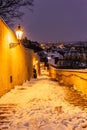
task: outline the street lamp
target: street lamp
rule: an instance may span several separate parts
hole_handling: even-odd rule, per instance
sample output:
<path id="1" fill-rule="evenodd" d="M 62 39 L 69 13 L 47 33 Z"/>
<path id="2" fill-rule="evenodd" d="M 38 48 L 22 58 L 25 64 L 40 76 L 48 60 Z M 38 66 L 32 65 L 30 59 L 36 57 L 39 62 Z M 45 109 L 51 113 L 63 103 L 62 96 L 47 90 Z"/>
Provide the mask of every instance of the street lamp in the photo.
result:
<path id="1" fill-rule="evenodd" d="M 19 24 L 16 30 L 16 35 L 19 42 L 21 40 L 23 35 L 23 31 L 20 25 L 21 24 Z"/>
<path id="2" fill-rule="evenodd" d="M 18 43 L 11 43 L 9 44 L 9 48 L 12 48 L 17 46 L 18 45 L 19 45 L 23 35 L 23 31 L 20 25 L 21 24 L 19 24 L 15 32 L 16 34 L 16 38 L 17 36 Z"/>

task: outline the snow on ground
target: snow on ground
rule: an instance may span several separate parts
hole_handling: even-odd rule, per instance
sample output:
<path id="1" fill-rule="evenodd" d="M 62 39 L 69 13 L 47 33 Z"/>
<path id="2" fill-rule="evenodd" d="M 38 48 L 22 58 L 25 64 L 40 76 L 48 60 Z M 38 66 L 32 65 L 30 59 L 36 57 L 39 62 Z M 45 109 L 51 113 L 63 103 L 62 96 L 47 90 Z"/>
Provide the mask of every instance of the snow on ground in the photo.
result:
<path id="1" fill-rule="evenodd" d="M 69 104 L 69 102 L 65 100 L 65 93 L 64 89 L 66 89 L 62 86 L 59 86 L 58 82 L 52 81 L 50 78 L 49 79 L 45 73 L 44 74 L 36 79 L 32 79 L 31 81 L 27 81 L 21 86 L 17 86 L 9 92 L 0 98 L 0 130 L 87 130 L 87 113 L 84 111 L 80 109 L 80 107 Z"/>

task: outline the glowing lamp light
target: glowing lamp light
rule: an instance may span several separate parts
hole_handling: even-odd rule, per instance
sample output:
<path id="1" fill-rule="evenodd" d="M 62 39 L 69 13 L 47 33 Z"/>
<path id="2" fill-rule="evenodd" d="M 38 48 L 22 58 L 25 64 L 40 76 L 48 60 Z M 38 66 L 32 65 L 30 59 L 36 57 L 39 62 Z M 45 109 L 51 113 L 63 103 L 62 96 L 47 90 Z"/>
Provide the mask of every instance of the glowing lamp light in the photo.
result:
<path id="1" fill-rule="evenodd" d="M 18 40 L 21 40 L 23 35 L 23 31 L 19 23 L 17 30 L 16 28 L 16 35 Z"/>
<path id="2" fill-rule="evenodd" d="M 20 44 L 20 42 L 22 38 L 23 35 L 23 31 L 20 25 L 21 24 L 19 24 L 16 30 L 16 35 L 18 42 L 19 43 L 11 43 L 9 44 L 9 48 L 13 48 Z"/>

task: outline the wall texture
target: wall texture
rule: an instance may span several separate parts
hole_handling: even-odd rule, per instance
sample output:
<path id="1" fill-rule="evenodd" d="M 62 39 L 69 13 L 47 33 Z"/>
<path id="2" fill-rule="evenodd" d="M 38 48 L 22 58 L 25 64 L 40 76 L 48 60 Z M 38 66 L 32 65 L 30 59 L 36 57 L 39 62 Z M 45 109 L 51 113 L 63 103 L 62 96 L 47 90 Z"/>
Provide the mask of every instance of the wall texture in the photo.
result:
<path id="1" fill-rule="evenodd" d="M 40 59 L 39 55 L 36 54 L 38 53 L 34 53 L 33 58 L 33 65 L 35 68 L 37 72 L 37 75 L 40 75 Z"/>
<path id="2" fill-rule="evenodd" d="M 33 63 L 34 53 L 32 50 L 26 49 L 20 44 L 13 48 L 9 48 L 9 44 L 12 43 L 18 43 L 18 42 L 14 33 L 4 22 L 1 18 L 0 20 L 0 96 L 12 89 L 15 85 L 17 85 L 21 84 L 27 80 L 31 80 L 30 79 L 32 76 Z"/>
<path id="3" fill-rule="evenodd" d="M 66 85 L 70 87 L 70 86 L 74 87 L 74 89 L 82 93 L 87 95 L 87 69 L 77 70 L 63 69 L 57 69 L 51 66 L 50 65 L 49 74 L 52 79 L 58 80 L 59 83 Z"/>

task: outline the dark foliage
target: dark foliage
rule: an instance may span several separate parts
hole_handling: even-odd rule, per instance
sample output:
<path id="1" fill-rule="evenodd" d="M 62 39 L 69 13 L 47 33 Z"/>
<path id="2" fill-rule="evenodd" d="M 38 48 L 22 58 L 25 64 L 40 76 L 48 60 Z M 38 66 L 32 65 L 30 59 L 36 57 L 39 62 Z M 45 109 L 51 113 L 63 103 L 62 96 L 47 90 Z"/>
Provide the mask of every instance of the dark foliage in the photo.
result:
<path id="1" fill-rule="evenodd" d="M 26 37 L 23 41 L 23 45 L 27 48 L 33 49 L 35 53 L 36 52 L 43 51 L 43 50 L 40 46 L 40 44 L 36 41 L 27 40 L 27 39 Z"/>

